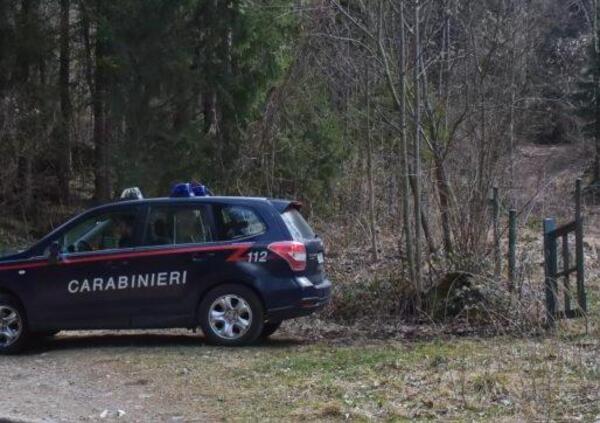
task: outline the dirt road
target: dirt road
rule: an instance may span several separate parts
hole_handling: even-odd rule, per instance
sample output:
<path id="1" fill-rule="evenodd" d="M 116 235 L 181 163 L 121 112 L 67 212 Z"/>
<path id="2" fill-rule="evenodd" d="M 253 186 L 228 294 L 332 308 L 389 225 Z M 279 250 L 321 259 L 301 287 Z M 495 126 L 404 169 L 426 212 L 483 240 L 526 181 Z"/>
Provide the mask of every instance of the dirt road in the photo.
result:
<path id="1" fill-rule="evenodd" d="M 5 388 L 0 398 L 0 417 L 46 422 L 111 420 L 148 422 L 165 421 L 215 421 L 222 417 L 214 413 L 214 403 L 219 402 L 218 393 L 228 388 L 228 381 L 223 377 L 234 361 L 232 355 L 243 364 L 243 356 L 253 353 L 251 349 L 225 350 L 204 345 L 202 337 L 186 331 L 161 331 L 149 333 L 131 332 L 84 332 L 59 334 L 56 338 L 37 343 L 25 356 L 0 357 L 0 377 Z M 274 341 L 272 348 L 285 345 L 286 341 Z"/>
<path id="2" fill-rule="evenodd" d="M 308 421 L 407 421 L 416 419 L 458 421 L 600 421 L 600 345 L 596 328 L 589 335 L 564 338 L 490 338 L 445 336 L 421 340 L 360 338 L 355 331 L 339 335 L 330 333 L 323 337 L 287 331 L 261 346 L 235 349 L 217 348 L 205 345 L 201 337 L 184 331 L 97 333 L 67 333 L 37 345 L 25 355 L 0 358 L 0 378 L 3 388 L 0 397 L 0 421 L 76 422 L 85 421 L 114 422 Z"/>
<path id="3" fill-rule="evenodd" d="M 283 356 L 309 350 L 316 345 L 319 336 L 298 334 L 298 328 L 291 332 L 285 323 L 279 333 L 261 345 L 244 348 L 221 348 L 207 345 L 201 334 L 185 330 L 129 331 L 90 331 L 62 332 L 55 337 L 36 341 L 24 354 L 15 356 L 0 356 L 0 379 L 4 388 L 0 398 L 0 422 L 77 422 L 81 421 L 164 422 L 248 421 L 256 417 L 253 410 L 258 404 L 257 397 L 265 402 L 264 387 L 258 383 L 262 376 L 256 369 L 261 368 L 274 355 Z M 262 415 L 268 416 L 272 407 L 268 402 Z M 305 322 L 306 330 L 311 331 L 312 322 Z"/>

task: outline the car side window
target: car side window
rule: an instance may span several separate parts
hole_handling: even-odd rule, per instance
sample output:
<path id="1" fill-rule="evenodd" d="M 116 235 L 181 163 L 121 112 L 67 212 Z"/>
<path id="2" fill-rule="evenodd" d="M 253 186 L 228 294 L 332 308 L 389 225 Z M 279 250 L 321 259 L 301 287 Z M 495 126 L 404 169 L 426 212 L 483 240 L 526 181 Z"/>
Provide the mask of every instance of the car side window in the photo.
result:
<path id="1" fill-rule="evenodd" d="M 255 211 L 250 208 L 241 206 L 224 206 L 220 208 L 219 216 L 220 218 L 220 240 L 232 240 L 260 235 L 266 232 L 267 227 L 263 220 L 259 217 Z"/>
<path id="2" fill-rule="evenodd" d="M 129 248 L 135 247 L 135 228 L 137 209 L 115 211 L 108 212 L 92 216 L 82 221 L 64 233 L 59 241 L 62 253 L 71 253 L 97 251 L 112 249 Z"/>
<path id="3" fill-rule="evenodd" d="M 150 246 L 165 245 L 192 244 L 204 243 L 214 241 L 214 238 L 208 214 L 208 208 L 204 205 L 189 207 L 153 207 L 150 212 L 146 227 L 144 245 Z"/>

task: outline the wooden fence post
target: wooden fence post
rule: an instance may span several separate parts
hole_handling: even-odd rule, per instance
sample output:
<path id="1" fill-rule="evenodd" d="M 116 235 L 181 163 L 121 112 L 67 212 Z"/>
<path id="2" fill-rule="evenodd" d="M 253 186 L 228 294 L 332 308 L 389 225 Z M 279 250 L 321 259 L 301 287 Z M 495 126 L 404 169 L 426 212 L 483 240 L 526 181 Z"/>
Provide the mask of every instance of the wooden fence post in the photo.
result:
<path id="1" fill-rule="evenodd" d="M 514 290 L 516 275 L 516 254 L 517 232 L 517 213 L 515 209 L 511 209 L 509 212 L 509 252 L 508 256 L 509 262 L 508 274 L 509 284 L 509 292 L 513 292 Z"/>
<path id="2" fill-rule="evenodd" d="M 546 314 L 549 327 L 554 327 L 556 315 L 557 297 L 557 285 L 556 281 L 557 265 L 557 255 L 556 238 L 550 234 L 555 231 L 556 227 L 555 219 L 548 218 L 544 219 L 543 228 L 544 233 L 545 283 L 546 305 Z"/>
<path id="3" fill-rule="evenodd" d="M 493 196 L 492 200 L 493 204 L 493 227 L 494 235 L 495 269 L 494 274 L 496 281 L 499 281 L 501 276 L 502 270 L 502 254 L 500 244 L 500 228 L 499 219 L 500 215 L 499 213 L 500 207 L 499 202 L 498 187 L 494 186 L 493 189 Z"/>
<path id="4" fill-rule="evenodd" d="M 575 212 L 576 216 L 576 229 L 575 233 L 576 237 L 576 256 L 577 278 L 578 306 L 582 312 L 587 312 L 587 301 L 584 286 L 584 265 L 583 232 L 582 203 L 582 181 L 579 177 L 576 181 L 576 208 Z"/>

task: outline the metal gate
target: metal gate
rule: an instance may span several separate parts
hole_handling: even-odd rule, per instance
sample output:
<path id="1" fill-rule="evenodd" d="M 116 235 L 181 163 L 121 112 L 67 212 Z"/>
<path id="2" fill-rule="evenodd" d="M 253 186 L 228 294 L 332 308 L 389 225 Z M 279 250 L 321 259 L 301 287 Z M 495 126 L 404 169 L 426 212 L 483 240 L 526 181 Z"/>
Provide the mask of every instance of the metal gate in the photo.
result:
<path id="1" fill-rule="evenodd" d="M 583 219 L 581 213 L 581 179 L 577 179 L 576 183 L 575 202 L 575 220 L 557 228 L 555 219 L 549 218 L 544 220 L 544 244 L 546 311 L 548 324 L 552 327 L 557 319 L 568 318 L 575 318 L 584 316 L 587 310 L 587 303 L 584 282 L 583 228 Z M 574 235 L 575 241 L 575 264 L 571 263 L 571 254 L 569 240 L 569 235 Z M 573 304 L 571 281 L 571 274 L 575 274 L 576 290 L 575 304 Z M 559 270 L 559 245 L 561 246 L 562 268 Z M 559 294 L 562 290 L 564 296 L 561 308 Z M 559 280 L 564 284 L 559 290 Z"/>

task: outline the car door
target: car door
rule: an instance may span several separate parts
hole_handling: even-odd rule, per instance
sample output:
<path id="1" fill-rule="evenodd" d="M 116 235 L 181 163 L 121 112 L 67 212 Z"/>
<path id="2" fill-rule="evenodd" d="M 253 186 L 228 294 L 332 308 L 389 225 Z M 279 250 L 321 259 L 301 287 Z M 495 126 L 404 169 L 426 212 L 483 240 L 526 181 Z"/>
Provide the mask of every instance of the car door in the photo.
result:
<path id="1" fill-rule="evenodd" d="M 142 208 L 121 206 L 85 215 L 75 221 L 56 236 L 60 251 L 59 261 L 53 264 L 48 264 L 33 272 L 29 276 L 34 292 L 32 304 L 38 321 L 46 322 L 48 326 L 66 329 L 91 328 L 125 328 L 129 326 L 129 309 L 133 297 L 127 277 L 129 273 L 130 256 L 135 253 L 141 233 L 140 220 Z"/>
<path id="2" fill-rule="evenodd" d="M 206 203 L 189 201 L 178 203 L 162 203 L 150 204 L 144 228 L 143 245 L 133 267 L 141 287 L 136 290 L 136 304 L 132 309 L 132 323 L 135 328 L 188 326 L 193 323 L 198 297 L 203 285 L 207 282 L 214 269 L 218 268 L 219 246 L 216 241 L 211 209 Z"/>

